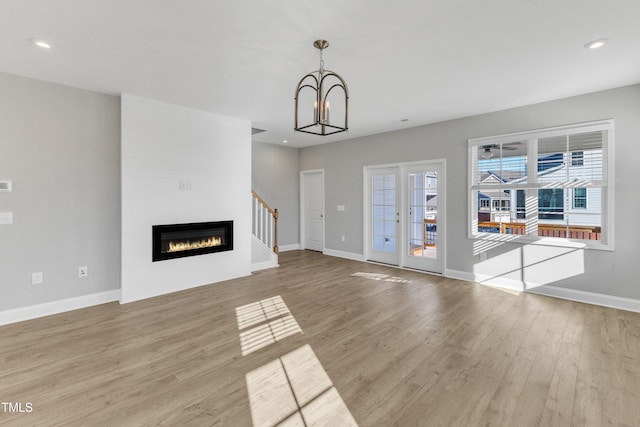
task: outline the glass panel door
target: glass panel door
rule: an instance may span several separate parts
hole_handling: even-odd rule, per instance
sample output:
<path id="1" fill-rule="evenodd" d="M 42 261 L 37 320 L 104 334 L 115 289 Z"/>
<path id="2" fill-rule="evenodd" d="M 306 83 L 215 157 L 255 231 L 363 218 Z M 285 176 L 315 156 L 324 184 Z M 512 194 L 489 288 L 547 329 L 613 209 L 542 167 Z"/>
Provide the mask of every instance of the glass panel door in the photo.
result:
<path id="1" fill-rule="evenodd" d="M 440 253 L 440 246 L 439 214 L 444 208 L 443 204 L 439 203 L 442 198 L 438 183 L 441 168 L 439 164 L 426 164 L 417 166 L 406 167 L 406 178 L 408 195 L 407 200 L 407 223 L 406 248 L 404 265 L 413 268 L 440 273 L 442 272 L 442 265 Z"/>
<path id="2" fill-rule="evenodd" d="M 398 205 L 398 167 L 382 168 L 369 169 L 368 174 L 369 195 L 370 199 L 369 214 L 370 229 L 369 234 L 369 260 L 397 265 L 399 264 L 398 247 L 399 225 L 400 219 Z"/>

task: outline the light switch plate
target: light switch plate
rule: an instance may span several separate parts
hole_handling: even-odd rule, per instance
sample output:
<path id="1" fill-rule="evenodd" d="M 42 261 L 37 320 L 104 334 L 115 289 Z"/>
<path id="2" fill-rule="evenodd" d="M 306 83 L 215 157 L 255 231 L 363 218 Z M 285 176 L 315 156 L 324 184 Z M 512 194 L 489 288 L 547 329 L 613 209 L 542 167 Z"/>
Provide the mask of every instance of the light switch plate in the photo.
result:
<path id="1" fill-rule="evenodd" d="M 11 212 L 0 212 L 0 224 L 12 224 L 13 222 L 13 213 Z"/>
<path id="2" fill-rule="evenodd" d="M 41 272 L 33 272 L 32 275 L 31 283 L 34 284 L 42 284 L 43 282 L 43 273 Z"/>

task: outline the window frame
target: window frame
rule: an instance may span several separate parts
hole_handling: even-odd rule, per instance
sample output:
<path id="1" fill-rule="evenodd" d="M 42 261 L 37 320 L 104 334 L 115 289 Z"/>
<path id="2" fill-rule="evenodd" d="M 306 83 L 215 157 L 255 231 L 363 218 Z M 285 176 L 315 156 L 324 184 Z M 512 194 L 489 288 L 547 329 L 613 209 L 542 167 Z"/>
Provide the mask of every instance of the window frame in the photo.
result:
<path id="1" fill-rule="evenodd" d="M 614 184 L 613 168 L 614 160 L 614 119 L 596 121 L 530 130 L 526 131 L 468 139 L 468 238 L 476 240 L 485 240 L 528 244 L 532 243 L 553 246 L 560 246 L 579 247 L 591 249 L 614 250 L 614 222 Z M 480 184 L 473 185 L 478 175 L 478 147 L 486 145 L 496 145 L 513 143 L 517 141 L 526 142 L 526 158 L 527 176 L 532 176 L 538 165 L 538 139 L 565 136 L 606 130 L 606 136 L 602 142 L 602 179 L 593 181 L 596 187 L 601 189 L 601 226 L 601 240 L 585 240 L 555 237 L 541 237 L 537 235 L 537 224 L 526 234 L 522 235 L 484 232 L 478 231 L 478 207 L 477 194 L 483 190 Z M 499 188 L 512 190 L 541 188 L 551 188 L 535 182 L 527 184 L 508 184 Z M 567 160 L 567 167 L 572 164 L 572 157 L 570 154 Z M 581 188 L 590 186 L 574 186 L 568 185 L 564 188 Z M 573 207 L 573 193 L 571 205 L 564 208 Z"/>

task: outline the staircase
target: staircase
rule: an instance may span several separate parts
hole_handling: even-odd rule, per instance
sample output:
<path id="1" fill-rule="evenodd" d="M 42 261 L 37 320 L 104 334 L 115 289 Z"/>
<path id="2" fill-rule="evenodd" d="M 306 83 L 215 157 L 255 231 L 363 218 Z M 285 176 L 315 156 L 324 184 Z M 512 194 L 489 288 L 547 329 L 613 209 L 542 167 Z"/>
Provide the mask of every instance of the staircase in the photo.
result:
<path id="1" fill-rule="evenodd" d="M 273 209 L 254 191 L 252 191 L 252 271 L 256 271 L 269 268 L 278 267 L 278 209 Z"/>

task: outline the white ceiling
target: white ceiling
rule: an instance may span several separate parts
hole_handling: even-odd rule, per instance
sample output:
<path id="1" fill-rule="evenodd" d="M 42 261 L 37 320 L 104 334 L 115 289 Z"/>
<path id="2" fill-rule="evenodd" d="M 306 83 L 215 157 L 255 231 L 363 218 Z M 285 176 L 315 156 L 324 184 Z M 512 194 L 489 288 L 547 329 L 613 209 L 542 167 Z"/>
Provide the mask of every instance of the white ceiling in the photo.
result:
<path id="1" fill-rule="evenodd" d="M 127 93 L 250 120 L 253 126 L 268 131 L 254 136 L 254 140 L 301 147 L 356 137 L 566 97 L 640 82 L 640 0 L 439 0 L 321 0 L 225 0 L 0 0 L 0 71 L 111 94 Z M 332 44 L 325 52 L 326 67 L 339 73 L 348 82 L 350 94 L 350 132 L 327 137 L 293 133 L 293 98 L 296 84 L 305 73 L 318 69 L 319 55 L 312 42 L 323 37 Z M 589 40 L 607 37 L 611 42 L 599 50 L 589 50 L 583 47 Z M 36 47 L 29 40 L 34 37 L 45 39 L 54 47 L 48 51 Z"/>

